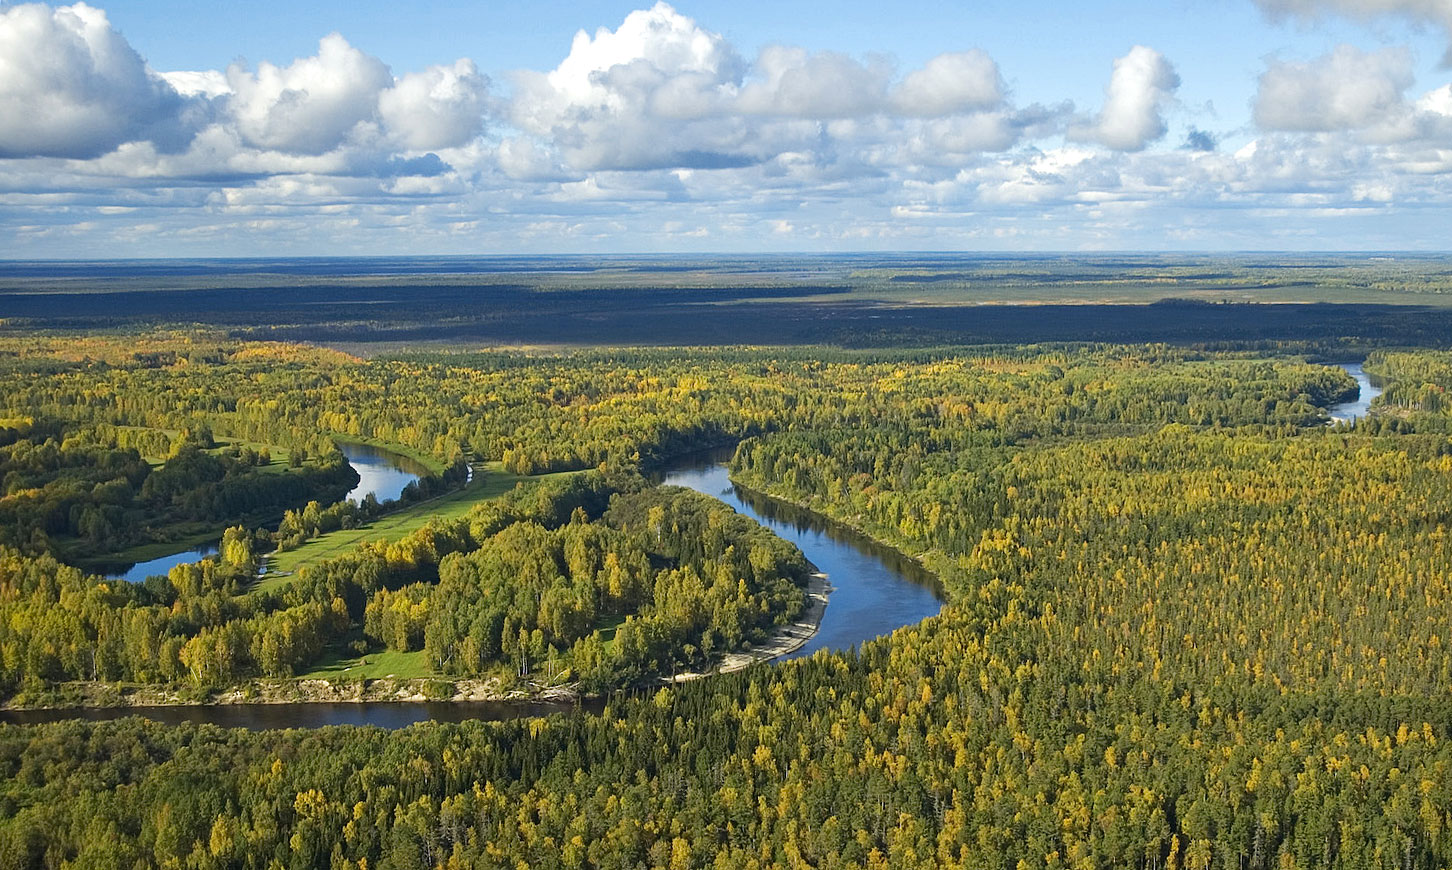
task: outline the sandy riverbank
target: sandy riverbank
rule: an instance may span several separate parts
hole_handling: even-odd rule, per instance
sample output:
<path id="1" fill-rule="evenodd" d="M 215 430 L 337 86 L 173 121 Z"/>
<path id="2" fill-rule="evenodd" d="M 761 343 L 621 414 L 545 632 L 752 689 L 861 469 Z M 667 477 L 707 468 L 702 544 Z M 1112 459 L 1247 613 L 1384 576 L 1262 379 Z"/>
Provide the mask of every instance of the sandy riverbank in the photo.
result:
<path id="1" fill-rule="evenodd" d="M 171 706 L 219 706 L 253 704 L 477 702 L 518 701 L 550 702 L 576 700 L 580 696 L 575 686 L 532 686 L 527 689 L 504 689 L 498 679 L 479 680 L 432 678 L 402 679 L 386 677 L 363 681 L 307 679 L 283 680 L 256 680 L 199 698 L 162 686 L 121 686 L 105 683 L 69 683 L 54 697 L 37 704 L 9 704 L 0 709 L 16 710 L 58 708 L 129 708 Z"/>
<path id="2" fill-rule="evenodd" d="M 716 673 L 728 673 L 741 670 L 753 664 L 781 657 L 796 651 L 806 644 L 818 632 L 828 601 L 831 588 L 826 574 L 817 572 L 810 575 L 807 588 L 808 605 L 801 618 L 795 622 L 775 629 L 766 642 L 749 650 L 740 650 L 726 654 L 718 666 L 708 673 L 689 672 L 678 674 L 672 678 L 666 678 L 665 682 L 683 682 L 698 679 Z"/>

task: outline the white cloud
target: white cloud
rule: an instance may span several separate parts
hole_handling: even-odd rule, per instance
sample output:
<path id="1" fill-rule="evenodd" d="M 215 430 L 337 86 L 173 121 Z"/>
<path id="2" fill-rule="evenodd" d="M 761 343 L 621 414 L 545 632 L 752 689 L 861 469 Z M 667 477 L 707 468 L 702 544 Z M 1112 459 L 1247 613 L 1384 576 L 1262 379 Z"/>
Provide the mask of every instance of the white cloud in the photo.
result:
<path id="1" fill-rule="evenodd" d="M 422 72 L 407 74 L 379 94 L 379 116 L 391 138 L 411 150 L 441 149 L 463 145 L 478 135 L 483 128 L 488 86 L 488 79 L 481 75 L 471 60 L 461 59 L 451 66 L 432 66 Z"/>
<path id="2" fill-rule="evenodd" d="M 1254 102 L 1254 117 L 1257 124 L 1269 130 L 1306 132 L 1361 129 L 1386 122 L 1407 111 L 1402 94 L 1413 82 L 1410 58 L 1404 49 L 1367 53 L 1348 45 L 1341 45 L 1329 54 L 1306 63 L 1272 63 L 1261 76 Z"/>
<path id="3" fill-rule="evenodd" d="M 865 65 L 845 55 L 834 52 L 810 53 L 800 48 L 768 45 L 760 54 L 752 69 L 753 79 L 743 87 L 736 104 L 738 110 L 748 114 L 774 115 L 811 119 L 852 118 L 874 113 L 885 104 L 892 71 L 883 63 Z"/>
<path id="4" fill-rule="evenodd" d="M 161 77 L 151 71 L 132 47 L 112 28 L 104 11 L 80 3 L 54 9 L 39 4 L 0 8 L 0 158 L 47 156 L 85 158 L 103 154 L 126 142 L 147 139 L 170 151 L 185 146 L 199 119 L 199 106 L 183 97 Z"/>
<path id="5" fill-rule="evenodd" d="M 869 171 L 868 167 L 890 154 L 906 155 L 900 143 L 940 137 L 956 153 L 1011 147 L 1023 128 L 1004 107 L 1002 76 L 991 57 L 979 50 L 942 54 L 898 82 L 894 68 L 883 57 L 860 60 L 841 53 L 770 44 L 748 64 L 727 40 L 664 3 L 628 14 L 618 28 L 577 33 L 567 55 L 553 71 L 517 73 L 508 115 L 516 129 L 536 140 L 533 152 L 517 142 L 500 149 L 501 168 L 512 177 L 537 179 L 557 172 L 544 164 L 557 161 L 576 171 L 679 169 L 736 169 L 785 160 Z M 924 134 L 912 119 L 944 122 Z"/>
<path id="6" fill-rule="evenodd" d="M 481 61 L 462 60 L 399 75 L 337 34 L 324 38 L 313 57 L 213 71 L 152 72 L 95 9 L 0 6 L 0 93 L 0 167 L 0 221 L 51 256 L 85 245 L 125 244 L 127 252 L 247 251 L 229 245 L 277 246 L 278 250 L 385 250 L 415 243 L 423 250 L 702 245 L 712 249 L 874 245 L 926 248 L 969 244 L 1060 247 L 1235 239 L 1242 248 L 1273 243 L 1295 214 L 1351 219 L 1452 201 L 1452 85 L 1410 94 L 1410 56 L 1340 49 L 1309 63 L 1269 63 L 1255 105 L 1261 134 L 1247 145 L 1244 131 L 1187 131 L 1192 147 L 1147 147 L 1164 136 L 1179 81 L 1168 60 L 1139 46 L 1117 60 L 1098 113 L 1076 113 L 1073 103 L 1015 105 L 993 58 L 979 50 L 949 51 L 916 69 L 898 70 L 885 59 L 773 45 L 746 61 L 727 38 L 662 3 L 627 15 L 616 28 L 578 34 L 553 70 L 518 73 L 509 99 L 491 98 Z M 36 94 L 61 102 L 64 112 L 22 103 Z"/>
<path id="7" fill-rule="evenodd" d="M 966 52 L 946 53 L 933 58 L 921 69 L 910 73 L 892 93 L 893 106 L 899 114 L 918 117 L 939 117 L 960 112 L 992 108 L 1002 103 L 1004 87 L 998 67 L 991 57 L 980 49 Z"/>
<path id="8" fill-rule="evenodd" d="M 1253 0 L 1263 11 L 1274 19 L 1295 18 L 1314 20 L 1325 15 L 1337 15 L 1367 21 L 1388 17 L 1400 18 L 1418 24 L 1431 24 L 1452 36 L 1452 3 L 1447 0 Z M 1443 66 L 1452 64 L 1452 47 L 1443 58 Z"/>
<path id="9" fill-rule="evenodd" d="M 221 100 L 225 117 L 246 146 L 288 154 L 321 155 L 346 146 L 396 147 L 409 152 L 461 146 L 477 136 L 483 128 L 489 82 L 468 58 L 447 66 L 433 66 L 395 80 L 386 64 L 350 45 L 342 35 L 335 33 L 321 39 L 317 55 L 297 59 L 285 68 L 263 61 L 254 73 L 238 62 L 225 73 L 229 91 Z"/>
<path id="10" fill-rule="evenodd" d="M 527 71 L 516 75 L 514 96 L 509 105 L 509 119 L 521 130 L 553 145 L 567 162 L 578 169 L 645 169 L 672 166 L 739 165 L 756 161 L 747 129 L 722 114 L 722 103 L 734 96 L 743 64 L 724 37 L 704 29 L 663 2 L 654 7 L 629 13 L 617 30 L 599 29 L 593 37 L 581 30 L 574 38 L 569 54 L 549 73 Z"/>
<path id="11" fill-rule="evenodd" d="M 1137 44 L 1124 56 L 1115 60 L 1110 81 L 1106 89 L 1106 101 L 1098 116 L 1089 124 L 1080 126 L 1071 132 L 1078 139 L 1096 141 L 1114 150 L 1137 151 L 1163 136 L 1167 129 L 1163 113 L 1181 82 L 1170 63 L 1157 50 Z"/>
<path id="12" fill-rule="evenodd" d="M 225 74 L 216 70 L 202 70 L 198 71 L 170 71 L 159 73 L 161 77 L 179 93 L 185 96 L 193 96 L 211 99 L 229 94 L 231 90 Z"/>
<path id="13" fill-rule="evenodd" d="M 357 128 L 375 121 L 379 92 L 394 84 L 387 65 L 353 47 L 336 32 L 321 39 L 317 56 L 298 59 L 285 68 L 263 61 L 254 73 L 238 62 L 227 69 L 227 77 L 232 94 L 227 100 L 227 113 L 245 144 L 263 149 L 300 154 L 320 154 L 331 151 L 362 132 Z"/>

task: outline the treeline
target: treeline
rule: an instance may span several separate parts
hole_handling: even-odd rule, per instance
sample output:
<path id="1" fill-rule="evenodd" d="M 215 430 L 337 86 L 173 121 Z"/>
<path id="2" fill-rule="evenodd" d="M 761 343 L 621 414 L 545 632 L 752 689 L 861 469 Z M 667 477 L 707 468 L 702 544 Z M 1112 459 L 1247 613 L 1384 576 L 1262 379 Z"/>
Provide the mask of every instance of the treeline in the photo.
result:
<path id="1" fill-rule="evenodd" d="M 284 473 L 269 473 L 270 455 L 238 446 L 217 451 L 207 428 L 186 431 L 171 443 L 169 456 L 155 469 L 134 446 L 120 447 L 107 434 L 84 430 L 72 432 L 58 422 L 44 437 L 18 437 L 0 448 L 0 545 L 35 553 L 53 551 L 59 544 L 80 555 L 99 555 L 167 534 L 167 527 L 190 523 L 223 524 L 273 515 L 317 497 L 332 501 L 340 499 L 359 479 L 336 449 L 313 464 Z M 112 441 L 111 447 L 97 443 L 98 439 Z"/>
<path id="2" fill-rule="evenodd" d="M 1094 346 L 874 352 L 812 349 L 586 351 L 551 355 L 516 353 L 414 355 L 361 361 L 337 353 L 288 345 L 195 339 L 181 347 L 165 341 L 144 352 L 96 338 L 79 360 L 72 342 L 0 341 L 0 351 L 13 344 L 17 357 L 0 368 L 0 415 L 52 416 L 80 424 L 178 429 L 205 424 L 221 435 L 321 453 L 329 450 L 326 434 L 371 438 L 406 446 L 448 465 L 466 453 L 504 462 L 515 473 L 637 466 L 693 448 L 784 428 L 853 426 L 893 406 L 915 415 L 940 414 L 967 428 L 994 430 L 1010 440 L 1047 434 L 1095 433 L 1164 424 L 1227 425 L 1239 420 L 1300 426 L 1325 419 L 1321 407 L 1355 388 L 1342 370 L 1287 360 L 1267 361 L 1166 346 Z M 174 363 L 153 358 L 167 350 L 180 355 Z"/>

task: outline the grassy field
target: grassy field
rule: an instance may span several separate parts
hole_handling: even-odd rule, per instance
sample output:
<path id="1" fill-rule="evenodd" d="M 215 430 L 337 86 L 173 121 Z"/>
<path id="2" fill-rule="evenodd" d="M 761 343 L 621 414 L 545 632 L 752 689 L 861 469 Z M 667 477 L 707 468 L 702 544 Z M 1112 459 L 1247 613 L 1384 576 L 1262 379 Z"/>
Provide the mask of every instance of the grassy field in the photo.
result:
<path id="1" fill-rule="evenodd" d="M 341 678 L 377 679 L 388 677 L 406 679 L 434 676 L 434 671 L 428 664 L 424 651 L 400 652 L 389 650 L 370 652 L 363 655 L 342 654 L 335 650 L 328 650 L 311 670 L 298 676 L 304 679 L 320 679 L 335 680 Z"/>
<path id="2" fill-rule="evenodd" d="M 420 528 L 434 518 L 450 519 L 463 516 L 478 503 L 498 497 L 514 489 L 516 485 L 569 475 L 575 472 L 528 476 L 519 476 L 504 472 L 500 462 L 476 463 L 474 478 L 469 485 L 434 499 L 409 506 L 387 515 L 368 525 L 356 529 L 335 531 L 308 541 L 298 549 L 268 556 L 268 572 L 257 588 L 264 590 L 288 583 L 292 574 L 308 563 L 337 556 L 366 541 L 399 539 Z"/>

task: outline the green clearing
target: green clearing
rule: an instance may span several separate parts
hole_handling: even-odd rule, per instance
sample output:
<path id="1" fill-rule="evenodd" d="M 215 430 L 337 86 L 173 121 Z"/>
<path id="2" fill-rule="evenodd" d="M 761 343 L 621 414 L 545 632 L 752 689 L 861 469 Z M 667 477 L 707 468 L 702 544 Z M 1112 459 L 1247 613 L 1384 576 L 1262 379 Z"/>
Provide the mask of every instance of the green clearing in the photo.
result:
<path id="1" fill-rule="evenodd" d="M 434 676 L 435 672 L 428 664 L 424 651 L 401 652 L 390 650 L 371 651 L 362 655 L 344 654 L 329 648 L 308 673 L 300 674 L 298 678 L 335 680 L 340 678 L 375 679 L 389 677 L 408 679 Z"/>
<path id="2" fill-rule="evenodd" d="M 599 632 L 606 651 L 613 651 L 614 643 L 619 627 L 625 623 L 625 615 L 613 614 L 601 617 L 596 621 L 595 630 Z"/>
<path id="3" fill-rule="evenodd" d="M 478 503 L 500 497 L 519 485 L 568 476 L 578 472 L 565 472 L 528 476 L 513 475 L 504 471 L 499 461 L 474 464 L 474 480 L 467 486 L 427 501 L 418 503 L 388 514 L 365 526 L 332 532 L 310 540 L 296 549 L 268 555 L 268 573 L 256 587 L 260 590 L 274 589 L 289 582 L 292 575 L 306 564 L 338 556 L 365 541 L 397 540 L 421 528 L 433 519 L 452 519 L 464 516 Z"/>

